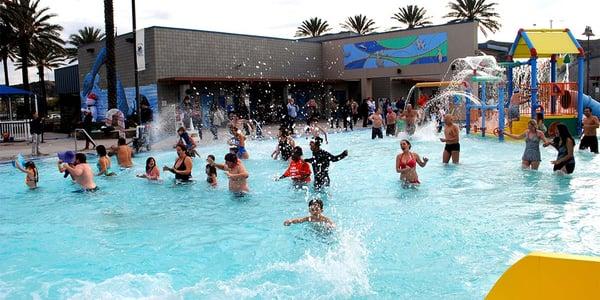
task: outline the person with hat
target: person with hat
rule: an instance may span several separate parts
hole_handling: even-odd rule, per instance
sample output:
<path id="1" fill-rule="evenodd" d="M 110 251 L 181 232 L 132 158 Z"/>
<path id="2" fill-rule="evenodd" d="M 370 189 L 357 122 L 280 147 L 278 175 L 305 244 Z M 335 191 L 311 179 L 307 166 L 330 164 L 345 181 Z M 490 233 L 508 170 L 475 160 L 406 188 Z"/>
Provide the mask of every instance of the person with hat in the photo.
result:
<path id="1" fill-rule="evenodd" d="M 518 87 L 516 87 L 513 91 L 513 96 L 512 94 L 508 110 L 508 118 L 510 133 L 512 133 L 512 123 L 515 121 L 519 121 L 520 117 L 520 113 L 519 109 L 520 105 L 528 102 L 528 100 L 523 98 Z"/>
<path id="2" fill-rule="evenodd" d="M 348 151 L 344 150 L 341 154 L 335 156 L 324 150 L 320 148 L 321 144 L 323 140 L 319 136 L 310 142 L 310 148 L 314 157 L 307 159 L 303 161 L 313 164 L 312 165 L 314 176 L 314 185 L 315 189 L 320 189 L 324 187 L 329 186 L 330 182 L 329 174 L 328 174 L 330 162 L 335 162 L 340 160 L 344 158 L 348 155 Z"/>
<path id="3" fill-rule="evenodd" d="M 93 172 L 87 161 L 85 153 L 76 153 L 76 154 L 72 151 L 66 151 L 58 153 L 59 160 L 57 163 L 60 173 L 69 172 L 74 181 L 81 186 L 83 191 L 93 192 L 98 190 L 98 188 L 94 181 L 94 176 Z"/>
<path id="4" fill-rule="evenodd" d="M 302 159 L 303 152 L 301 146 L 296 146 L 293 150 L 290 163 L 286 171 L 277 180 L 289 177 L 293 180 L 294 186 L 299 187 L 311 182 L 310 176 L 311 174 L 310 165 Z"/>

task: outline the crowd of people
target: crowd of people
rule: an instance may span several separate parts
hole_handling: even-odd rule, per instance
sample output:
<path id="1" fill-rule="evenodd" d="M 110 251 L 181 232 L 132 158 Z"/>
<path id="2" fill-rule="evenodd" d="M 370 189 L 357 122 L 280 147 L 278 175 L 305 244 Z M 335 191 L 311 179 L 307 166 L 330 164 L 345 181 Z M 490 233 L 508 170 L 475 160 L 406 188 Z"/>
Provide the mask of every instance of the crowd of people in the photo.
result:
<path id="1" fill-rule="evenodd" d="M 340 161 L 349 155 L 347 149 L 336 156 L 321 148 L 323 142 L 328 143 L 327 130 L 320 126 L 316 115 L 317 107 L 309 102 L 308 106 L 314 115 L 310 117 L 303 133 L 310 140 L 309 145 L 312 156 L 305 159 L 302 147 L 298 146 L 294 138 L 301 137 L 302 133 L 293 135 L 296 118 L 287 118 L 279 130 L 276 147 L 271 156 L 289 163 L 288 167 L 276 180 L 290 178 L 294 186 L 298 188 L 306 187 L 312 183 L 316 192 L 329 186 L 331 182 L 329 171 L 330 163 Z M 395 169 L 399 176 L 402 187 L 415 187 L 421 183 L 417 171 L 417 166 L 424 168 L 430 159 L 421 156 L 413 150 L 409 138 L 415 131 L 419 116 L 419 111 L 413 109 L 411 104 L 406 104 L 405 109 L 395 109 L 385 104 L 373 108 L 372 113 L 359 116 L 366 122 L 371 124 L 371 139 L 383 138 L 383 130 L 385 126 L 386 136 L 396 137 L 401 129 L 405 131 L 408 137 L 400 141 L 400 153 L 396 155 Z M 551 162 L 554 166 L 554 171 L 570 174 L 575 170 L 575 159 L 574 155 L 575 141 L 565 124 L 553 123 L 546 130 L 543 121 L 537 120 L 530 120 L 526 131 L 519 135 L 510 132 L 498 132 L 516 140 L 525 139 L 525 149 L 521 159 L 523 168 L 537 170 L 541 162 L 540 144 L 545 147 L 552 146 L 558 151 L 557 158 Z M 133 151 L 124 138 L 119 138 L 116 145 L 108 147 L 101 145 L 96 146 L 97 158 L 97 172 L 88 165 L 86 154 L 67 151 L 59 153 L 58 171 L 68 176 L 86 192 L 92 192 L 99 189 L 94 180 L 94 176 L 115 176 L 110 155 L 116 156 L 119 168 L 128 169 L 133 167 Z M 227 126 L 231 138 L 226 142 L 230 146 L 229 153 L 225 154 L 223 163 L 218 163 L 213 154 L 207 155 L 205 170 L 207 183 L 213 187 L 218 185 L 218 169 L 228 178 L 228 187 L 231 192 L 242 195 L 250 191 L 248 180 L 250 173 L 242 162 L 250 157 L 243 128 L 250 126 L 246 120 L 238 118 L 234 113 L 231 117 Z M 162 167 L 162 171 L 172 173 L 177 184 L 185 184 L 194 182 L 192 176 L 194 165 L 194 157 L 199 158 L 198 145 L 183 126 L 177 130 L 178 140 L 174 147 L 177 154 L 176 159 L 172 167 L 166 165 Z M 443 137 L 438 140 L 444 144 L 442 162 L 458 164 L 460 157 L 459 126 L 455 124 L 453 115 L 444 115 L 443 120 Z M 579 147 L 581 150 L 590 148 L 591 152 L 598 153 L 597 132 L 600 122 L 592 113 L 591 108 L 586 107 L 584 111 L 583 134 Z M 284 225 L 306 222 L 317 222 L 334 227 L 333 221 L 323 215 L 323 202 L 319 199 L 312 199 L 309 204 L 309 216 L 284 221 Z M 34 161 L 20 162 L 15 160 L 15 168 L 26 174 L 25 183 L 30 188 L 35 189 L 39 181 L 39 174 Z M 148 157 L 145 166 L 145 172 L 136 176 L 153 181 L 161 180 L 161 171 L 153 157 Z M 297 117 L 298 108 L 292 98 L 288 103 L 288 112 Z M 348 106 L 350 112 L 360 114 L 360 106 L 352 100 Z M 356 123 L 358 119 L 348 118 L 348 123 Z M 365 103 L 369 107 L 369 98 Z"/>

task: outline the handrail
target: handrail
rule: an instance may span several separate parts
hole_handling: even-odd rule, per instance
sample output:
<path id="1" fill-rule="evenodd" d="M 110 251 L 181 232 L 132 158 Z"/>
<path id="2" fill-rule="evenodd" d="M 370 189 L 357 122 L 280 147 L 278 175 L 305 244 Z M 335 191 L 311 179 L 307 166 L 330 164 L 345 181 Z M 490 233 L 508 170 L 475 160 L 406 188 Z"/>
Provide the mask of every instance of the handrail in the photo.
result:
<path id="1" fill-rule="evenodd" d="M 95 142 L 87 132 L 85 129 L 81 128 L 77 128 L 76 127 L 74 136 L 75 146 L 75 153 L 77 150 L 77 134 L 78 132 L 82 132 L 87 138 L 88 139 L 89 139 L 95 149 L 97 145 Z"/>

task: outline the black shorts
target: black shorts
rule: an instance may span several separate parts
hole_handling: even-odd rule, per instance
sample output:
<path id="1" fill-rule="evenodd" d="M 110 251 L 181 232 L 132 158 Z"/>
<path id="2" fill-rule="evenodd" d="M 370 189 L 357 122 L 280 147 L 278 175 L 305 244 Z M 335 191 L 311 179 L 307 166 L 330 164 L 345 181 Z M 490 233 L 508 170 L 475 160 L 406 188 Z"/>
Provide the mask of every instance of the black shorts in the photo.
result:
<path id="1" fill-rule="evenodd" d="M 596 153 L 598 153 L 598 140 L 596 136 L 583 136 L 582 140 L 581 138 L 579 149 L 582 150 L 589 148 L 591 152 Z"/>
<path id="2" fill-rule="evenodd" d="M 575 161 L 571 159 L 569 161 L 554 165 L 553 171 L 557 171 L 563 169 L 561 168 L 565 167 L 567 175 L 573 173 L 575 166 Z"/>
<path id="3" fill-rule="evenodd" d="M 393 124 L 388 124 L 386 128 L 386 136 L 389 135 L 395 135 L 395 131 L 396 127 L 395 123 Z"/>
<path id="4" fill-rule="evenodd" d="M 372 128 L 372 139 L 375 139 L 376 137 L 383 138 L 383 134 L 381 128 Z"/>
<path id="5" fill-rule="evenodd" d="M 460 144 L 458 143 L 454 143 L 456 144 L 446 144 L 444 150 L 445 151 L 451 153 L 455 151 L 460 152 Z"/>

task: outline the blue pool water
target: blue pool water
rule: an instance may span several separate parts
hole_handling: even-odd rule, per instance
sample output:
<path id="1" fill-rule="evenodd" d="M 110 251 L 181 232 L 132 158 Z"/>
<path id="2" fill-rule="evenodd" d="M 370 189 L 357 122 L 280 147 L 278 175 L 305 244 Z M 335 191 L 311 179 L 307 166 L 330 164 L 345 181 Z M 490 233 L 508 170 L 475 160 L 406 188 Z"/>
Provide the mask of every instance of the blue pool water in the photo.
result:
<path id="1" fill-rule="evenodd" d="M 462 164 L 446 167 L 440 163 L 443 145 L 434 136 L 413 138 L 413 150 L 432 159 L 426 167 L 418 171 L 423 184 L 417 189 L 402 189 L 394 168 L 394 159 L 400 148 L 397 139 L 370 140 L 370 131 L 360 131 L 347 134 L 332 134 L 325 148 L 336 154 L 347 148 L 351 156 L 331 165 L 332 186 L 325 198 L 325 214 L 337 222 L 337 228 L 330 233 L 308 223 L 285 227 L 281 224 L 287 218 L 306 215 L 309 196 L 305 190 L 293 190 L 288 181 L 272 181 L 274 176 L 282 174 L 287 165 L 269 158 L 275 141 L 250 141 L 248 147 L 252 157 L 246 164 L 250 174 L 251 196 L 235 198 L 228 192 L 225 176 L 219 172 L 219 188 L 211 190 L 204 181 L 204 160 L 195 159 L 193 173 L 199 182 L 189 186 L 174 186 L 169 179 L 162 184 L 153 184 L 133 177 L 142 170 L 147 154 L 135 158 L 137 170 L 120 172 L 116 178 L 96 178 L 101 191 L 93 194 L 71 193 L 76 187 L 56 172 L 55 159 L 39 162 L 41 186 L 36 192 L 27 190 L 23 182 L 24 176 L 8 165 L 0 165 L 0 299 L 65 298 L 80 299 L 153 297 L 174 299 L 313 298 L 458 299 L 481 299 L 507 267 L 531 251 L 549 251 L 591 255 L 600 255 L 600 203 L 598 194 L 600 158 L 586 153 L 576 153 L 577 166 L 574 176 L 553 176 L 549 161 L 555 157 L 554 150 L 542 149 L 542 167 L 538 173 L 519 169 L 523 143 L 504 143 L 472 137 L 462 137 Z M 201 155 L 214 154 L 221 160 L 228 147 L 219 145 L 201 149 Z M 152 153 L 160 165 L 173 164 L 175 152 Z M 308 140 L 297 139 L 309 158 Z"/>

